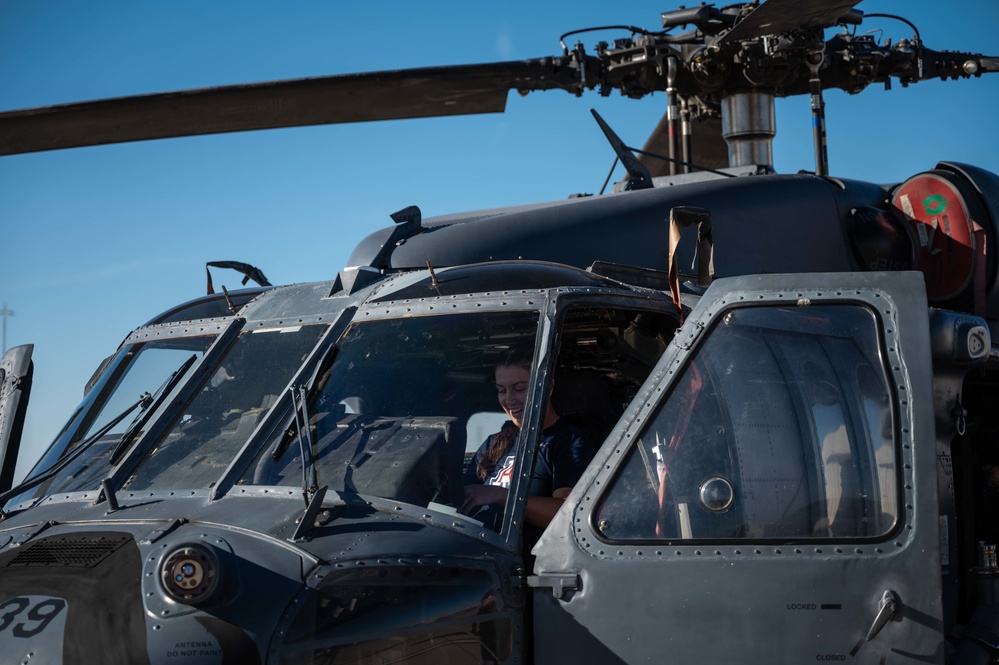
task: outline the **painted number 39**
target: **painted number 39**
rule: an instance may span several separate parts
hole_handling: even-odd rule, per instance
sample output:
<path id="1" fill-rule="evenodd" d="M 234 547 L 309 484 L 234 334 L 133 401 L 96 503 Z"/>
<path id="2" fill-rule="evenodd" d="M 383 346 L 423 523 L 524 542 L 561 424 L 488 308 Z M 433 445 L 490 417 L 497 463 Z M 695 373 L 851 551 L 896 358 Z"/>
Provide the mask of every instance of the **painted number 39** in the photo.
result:
<path id="1" fill-rule="evenodd" d="M 0 604 L 0 634 L 10 629 L 13 637 L 26 638 L 32 637 L 43 631 L 56 616 L 65 608 L 66 603 L 63 599 L 51 598 L 32 604 L 30 598 L 16 597 Z"/>

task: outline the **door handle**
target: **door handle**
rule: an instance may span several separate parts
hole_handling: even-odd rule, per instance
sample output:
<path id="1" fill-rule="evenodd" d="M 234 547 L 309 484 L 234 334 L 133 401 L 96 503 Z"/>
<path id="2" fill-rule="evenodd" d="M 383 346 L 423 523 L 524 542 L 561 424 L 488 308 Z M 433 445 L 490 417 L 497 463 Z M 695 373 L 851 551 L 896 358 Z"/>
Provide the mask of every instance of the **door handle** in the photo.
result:
<path id="1" fill-rule="evenodd" d="M 879 602 L 879 607 L 875 618 L 867 634 L 866 639 L 868 641 L 872 640 L 896 614 L 900 601 L 896 593 L 891 590 L 885 590 L 882 597 Z"/>
<path id="2" fill-rule="evenodd" d="M 554 596 L 560 600 L 564 599 L 567 592 L 579 590 L 580 586 L 579 573 L 541 573 L 537 575 L 531 575 L 527 577 L 527 586 L 534 588 L 551 588 Z"/>

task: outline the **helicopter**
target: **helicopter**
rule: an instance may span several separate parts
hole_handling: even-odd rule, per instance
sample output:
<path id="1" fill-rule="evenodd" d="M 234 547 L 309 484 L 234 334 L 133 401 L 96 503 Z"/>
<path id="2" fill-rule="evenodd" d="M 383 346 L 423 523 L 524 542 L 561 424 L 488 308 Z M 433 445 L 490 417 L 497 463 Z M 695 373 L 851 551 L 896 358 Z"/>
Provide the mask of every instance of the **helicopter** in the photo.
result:
<path id="1" fill-rule="evenodd" d="M 607 137 L 631 175 L 616 194 L 425 219 L 415 205 L 392 214 L 394 224 L 360 241 L 344 269 L 328 281 L 227 291 L 175 306 L 136 329 L 94 375 L 79 409 L 25 481 L 4 494 L 0 557 L 4 651 L 51 662 L 523 662 L 573 658 L 588 662 L 636 662 L 671 655 L 682 661 L 740 657 L 759 662 L 818 660 L 987 662 L 994 652 L 996 563 L 987 502 L 978 495 L 988 491 L 994 265 L 987 250 L 995 232 L 996 175 L 967 164 L 945 162 L 891 187 L 825 176 L 819 135 L 815 174 L 773 175 L 762 139 L 729 151 L 730 168 L 653 177 L 608 127 Z M 543 62 L 542 87 L 574 87 L 608 62 L 622 63 L 625 76 L 612 82 L 638 95 L 633 65 L 654 45 L 677 67 L 751 62 L 761 55 L 784 68 L 777 90 L 800 95 L 802 68 L 825 27 L 866 20 L 850 4 L 768 2 L 758 5 L 663 12 L 664 28 L 698 26 L 689 37 L 649 32 L 589 55 L 578 48 Z M 490 373 L 503 351 L 527 345 L 534 355 L 516 467 L 505 506 L 494 516 L 458 512 L 464 468 L 489 425 L 471 426 L 472 416 L 498 416 Z M 547 402 L 603 444 L 551 523 L 526 552 L 525 501 Z M 872 83 L 882 63 L 907 78 L 926 50 L 861 41 L 837 52 L 866 56 Z M 31 367 L 22 346 L 4 359 L 4 396 L 12 408 L 2 423 L 15 434 Z M 24 129 L 24 118 L 99 108 L 78 106 L 0 115 L 0 146 L 27 135 L 44 147 L 63 120 Z M 996 59 L 962 52 L 938 58 L 949 77 L 991 72 Z M 690 80 L 707 98 L 727 88 Z M 685 49 L 700 40 L 723 60 Z M 747 115 L 723 106 L 722 125 Z M 695 147 L 685 165 L 705 166 Z M 4 459 L 17 455 L 12 433 Z"/>

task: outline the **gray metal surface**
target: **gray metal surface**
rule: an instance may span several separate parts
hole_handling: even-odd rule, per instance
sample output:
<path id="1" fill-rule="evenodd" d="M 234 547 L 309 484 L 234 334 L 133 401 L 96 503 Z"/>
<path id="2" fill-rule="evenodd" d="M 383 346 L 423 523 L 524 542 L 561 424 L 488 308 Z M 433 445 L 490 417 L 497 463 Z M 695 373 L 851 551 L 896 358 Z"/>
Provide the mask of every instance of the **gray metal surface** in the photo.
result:
<path id="1" fill-rule="evenodd" d="M 876 662 L 887 657 L 909 662 L 941 662 L 943 650 L 935 480 L 936 466 L 925 298 L 918 274 L 767 275 L 715 281 L 677 335 L 678 340 L 696 336 L 691 349 L 676 346 L 662 358 L 656 372 L 623 418 L 536 548 L 538 574 L 579 575 L 579 589 L 559 596 L 546 589 L 535 591 L 536 659 L 541 662 L 561 661 L 638 663 L 667 657 L 681 662 L 724 661 L 755 662 L 799 662 L 803 660 L 853 660 Z M 847 538 L 814 542 L 787 540 L 652 541 L 639 544 L 608 542 L 595 527 L 594 515 L 628 448 L 672 386 L 691 353 L 704 341 L 700 333 L 733 308 L 749 301 L 755 306 L 807 306 L 830 302 L 856 302 L 877 310 L 882 320 L 888 363 L 893 369 L 900 459 L 904 461 L 903 521 L 889 535 L 873 540 Z M 898 594 L 903 608 L 872 641 L 866 639 L 886 589 Z"/>

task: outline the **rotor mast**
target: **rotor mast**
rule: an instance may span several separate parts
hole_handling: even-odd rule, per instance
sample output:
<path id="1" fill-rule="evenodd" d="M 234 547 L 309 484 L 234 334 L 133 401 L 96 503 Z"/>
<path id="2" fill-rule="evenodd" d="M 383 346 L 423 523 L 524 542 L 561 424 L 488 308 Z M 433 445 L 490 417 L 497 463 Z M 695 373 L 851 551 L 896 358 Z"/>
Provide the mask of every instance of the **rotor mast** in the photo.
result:
<path id="1" fill-rule="evenodd" d="M 734 167 L 757 165 L 773 167 L 773 155 L 772 146 L 776 131 L 774 94 L 761 92 L 743 92 L 726 96 L 721 103 L 722 134 L 728 145 L 728 154 L 729 166 Z"/>

